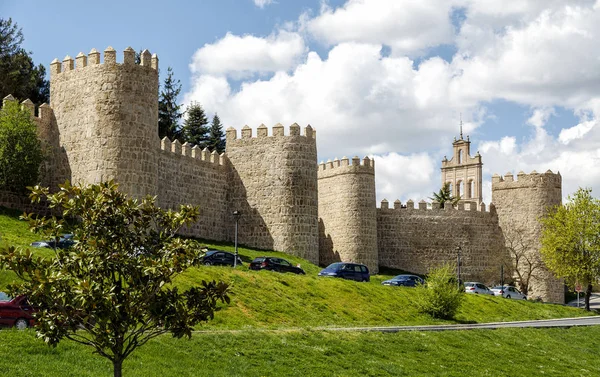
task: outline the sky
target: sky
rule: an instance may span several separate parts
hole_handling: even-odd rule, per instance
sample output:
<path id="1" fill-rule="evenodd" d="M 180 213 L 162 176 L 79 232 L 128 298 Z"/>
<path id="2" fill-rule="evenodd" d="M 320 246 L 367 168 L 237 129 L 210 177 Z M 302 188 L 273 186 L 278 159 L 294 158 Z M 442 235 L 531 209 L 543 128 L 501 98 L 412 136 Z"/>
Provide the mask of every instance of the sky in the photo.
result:
<path id="1" fill-rule="evenodd" d="M 0 0 L 0 18 L 12 17 L 22 28 L 25 37 L 24 48 L 33 53 L 34 62 L 47 65 L 54 59 L 111 46 L 120 51 L 131 45 L 135 50 L 147 49 L 159 56 L 161 73 L 171 66 L 183 86 L 179 100 L 184 106 L 193 101 L 201 103 L 209 117 L 217 112 L 226 128 L 296 123 L 317 129 L 318 160 L 367 155 L 376 159 L 377 200 L 426 200 L 441 187 L 441 159 L 452 154 L 452 140 L 458 135 L 461 118 L 465 135 L 470 135 L 472 156 L 478 151 L 482 154 L 484 202 L 491 201 L 491 175 L 504 173 L 559 171 L 563 178 L 563 198 L 581 187 L 600 188 L 600 0 L 326 0 L 233 0 L 171 1 L 158 6 L 148 1 L 107 1 L 100 2 Z"/>

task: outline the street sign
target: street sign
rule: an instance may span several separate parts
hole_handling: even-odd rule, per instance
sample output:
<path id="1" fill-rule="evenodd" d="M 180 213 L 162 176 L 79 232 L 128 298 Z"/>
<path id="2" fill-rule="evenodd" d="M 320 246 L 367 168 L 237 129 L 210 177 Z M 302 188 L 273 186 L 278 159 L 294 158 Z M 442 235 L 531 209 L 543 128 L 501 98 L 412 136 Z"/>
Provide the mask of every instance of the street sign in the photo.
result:
<path id="1" fill-rule="evenodd" d="M 576 283 L 575 289 L 578 293 L 582 291 L 582 287 L 580 283 Z"/>

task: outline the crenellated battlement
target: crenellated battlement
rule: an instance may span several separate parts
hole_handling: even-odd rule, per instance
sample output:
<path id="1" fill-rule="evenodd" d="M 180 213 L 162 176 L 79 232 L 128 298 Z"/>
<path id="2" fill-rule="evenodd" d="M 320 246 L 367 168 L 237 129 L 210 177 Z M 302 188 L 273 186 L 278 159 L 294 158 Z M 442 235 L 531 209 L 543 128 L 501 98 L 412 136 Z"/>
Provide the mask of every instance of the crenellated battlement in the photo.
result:
<path id="1" fill-rule="evenodd" d="M 50 64 L 50 74 L 52 78 L 63 73 L 71 71 L 80 71 L 90 67 L 101 65 L 137 66 L 142 67 L 146 67 L 158 72 L 158 58 L 156 54 L 152 55 L 147 49 L 142 52 L 140 57 L 141 59 L 140 65 L 135 63 L 135 51 L 130 46 L 123 51 L 123 63 L 117 63 L 116 51 L 110 45 L 104 52 L 104 59 L 102 63 L 100 57 L 101 53 L 94 48 L 86 55 L 81 51 L 74 59 L 68 55 L 61 61 L 54 59 Z"/>
<path id="2" fill-rule="evenodd" d="M 495 204 L 491 203 L 486 211 L 486 204 L 482 202 L 478 205 L 473 202 L 460 202 L 455 206 L 445 206 L 442 208 L 439 202 L 435 201 L 427 203 L 424 199 L 417 203 L 416 209 L 414 200 L 409 200 L 403 205 L 400 200 L 394 201 L 393 208 L 390 208 L 390 204 L 387 199 L 382 199 L 379 209 L 386 210 L 420 211 L 426 211 L 433 212 L 437 211 L 450 212 L 462 211 L 471 212 L 480 212 L 494 214 L 496 213 Z"/>
<path id="3" fill-rule="evenodd" d="M 329 160 L 325 162 L 322 161 L 319 165 L 319 171 L 323 171 L 338 168 L 342 168 L 352 166 L 362 166 L 368 168 L 374 172 L 375 163 L 374 159 L 372 159 L 366 156 L 361 160 L 358 156 L 354 156 L 351 160 L 345 156 L 340 160 L 336 157 L 333 161 Z"/>
<path id="4" fill-rule="evenodd" d="M 225 166 L 228 160 L 225 153 L 219 155 L 216 150 L 211 152 L 208 148 L 202 149 L 196 145 L 193 145 L 187 142 L 182 144 L 177 140 L 171 141 L 168 137 L 164 137 L 161 141 L 160 145 L 160 149 L 166 152 L 170 152 L 176 155 L 180 155 L 194 160 L 201 161 L 219 166 Z"/>
<path id="5" fill-rule="evenodd" d="M 256 137 L 254 137 L 252 128 L 246 125 L 241 129 L 241 138 L 238 138 L 237 130 L 230 126 L 226 131 L 226 139 L 228 144 L 249 139 L 262 139 L 271 137 L 275 138 L 280 137 L 296 137 L 300 136 L 312 140 L 316 139 L 316 131 L 309 125 L 303 128 L 305 133 L 301 134 L 301 128 L 297 123 L 293 123 L 289 128 L 289 132 L 286 136 L 285 132 L 285 128 L 282 124 L 278 123 L 272 127 L 270 137 L 268 127 L 262 124 L 257 128 Z"/>
<path id="6" fill-rule="evenodd" d="M 38 111 L 38 116 L 35 115 L 35 105 L 30 99 L 26 99 L 20 103 L 21 109 L 25 110 L 26 109 L 29 111 L 32 118 L 37 121 L 50 121 L 53 116 L 53 110 L 49 104 L 45 103 L 39 106 Z M 9 102 L 17 102 L 17 100 L 10 94 L 3 98 L 3 105 Z"/>
<path id="7" fill-rule="evenodd" d="M 529 175 L 521 171 L 515 177 L 510 171 L 503 176 L 496 174 L 492 175 L 492 190 L 514 189 L 523 188 L 545 187 L 548 188 L 562 188 L 562 179 L 560 172 L 554 173 L 550 170 L 548 170 L 544 173 L 539 173 L 534 170 Z"/>

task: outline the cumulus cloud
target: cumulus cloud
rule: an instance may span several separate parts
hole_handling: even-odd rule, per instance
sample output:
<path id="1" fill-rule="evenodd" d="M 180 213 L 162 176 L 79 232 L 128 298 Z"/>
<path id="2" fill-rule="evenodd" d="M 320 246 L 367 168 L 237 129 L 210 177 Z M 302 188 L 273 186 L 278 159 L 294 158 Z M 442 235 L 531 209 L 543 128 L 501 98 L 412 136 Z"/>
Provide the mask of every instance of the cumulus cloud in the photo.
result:
<path id="1" fill-rule="evenodd" d="M 311 19 L 303 19 L 303 28 L 320 41 L 328 45 L 333 45 L 346 42 L 354 42 L 376 44 L 384 44 L 390 46 L 394 55 L 411 54 L 427 48 L 452 41 L 454 30 L 449 16 L 454 1 L 440 0 L 426 1 L 400 0 L 349 0 L 341 7 L 334 9 L 327 6 L 323 6 L 319 15 Z"/>
<path id="2" fill-rule="evenodd" d="M 190 67 L 191 72 L 196 75 L 203 74 L 232 76 L 237 78 L 251 75 L 255 73 L 266 73 L 292 69 L 306 52 L 306 47 L 303 38 L 298 33 L 281 30 L 265 38 L 249 35 L 239 36 L 228 33 L 223 38 L 212 44 L 206 44 L 194 53 Z"/>
<path id="3" fill-rule="evenodd" d="M 474 144 L 481 152 L 484 164 L 484 200 L 491 200 L 490 176 L 495 173 L 561 170 L 565 196 L 580 186 L 600 186 L 600 117 L 600 53 L 596 45 L 600 37 L 600 0 L 544 1 L 515 0 L 498 2 L 493 0 L 412 1 L 350 0 L 338 8 L 323 7 L 314 17 L 307 13 L 300 16 L 299 29 L 289 28 L 265 37 L 228 35 L 197 50 L 190 67 L 194 74 L 191 89 L 185 96 L 186 102 L 197 100 L 210 112 L 218 112 L 226 126 L 290 124 L 310 124 L 316 129 L 320 159 L 348 156 L 375 156 L 378 199 L 425 199 L 439 189 L 439 157 L 451 153 L 451 138 L 457 134 L 459 113 L 463 117 L 465 134 L 471 133 Z M 480 128 L 488 118 L 486 104 L 498 99 L 531 107 L 529 118 L 509 129 L 519 131 L 510 135 L 501 123 Z M 580 121 L 549 134 L 548 126 L 556 115 L 557 109 L 572 111 Z M 436 56 L 415 58 L 422 50 L 449 43 L 458 50 L 450 62 Z M 312 38 L 328 46 L 327 54 L 320 55 L 308 48 Z M 464 15 L 458 29 L 453 26 L 451 16 L 459 8 Z M 494 140 L 481 137 L 490 127 L 497 127 Z M 238 88 L 231 79 L 246 77 Z M 391 54 L 382 54 L 383 45 L 391 47 Z"/>
<path id="4" fill-rule="evenodd" d="M 274 0 L 253 0 L 255 5 L 261 9 L 268 5 L 269 5 L 275 2 Z"/>

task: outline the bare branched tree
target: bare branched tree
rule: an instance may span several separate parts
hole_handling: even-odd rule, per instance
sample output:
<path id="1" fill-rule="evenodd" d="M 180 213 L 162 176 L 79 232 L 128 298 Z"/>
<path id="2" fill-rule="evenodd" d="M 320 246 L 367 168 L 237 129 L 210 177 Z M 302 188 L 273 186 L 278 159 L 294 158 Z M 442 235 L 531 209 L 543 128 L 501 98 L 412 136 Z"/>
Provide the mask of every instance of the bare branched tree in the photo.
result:
<path id="1" fill-rule="evenodd" d="M 509 224 L 504 227 L 505 246 L 510 254 L 512 263 L 511 269 L 513 274 L 514 279 L 522 293 L 527 295 L 530 288 L 530 284 L 532 280 L 538 278 L 537 274 L 543 267 L 543 263 L 539 255 L 535 252 L 533 239 L 526 234 L 525 228 L 514 224 Z"/>

